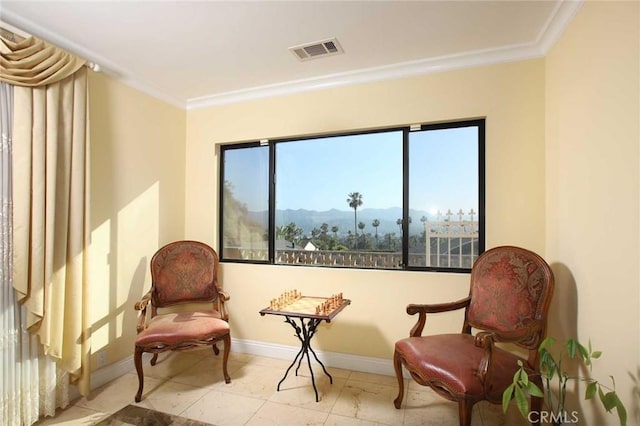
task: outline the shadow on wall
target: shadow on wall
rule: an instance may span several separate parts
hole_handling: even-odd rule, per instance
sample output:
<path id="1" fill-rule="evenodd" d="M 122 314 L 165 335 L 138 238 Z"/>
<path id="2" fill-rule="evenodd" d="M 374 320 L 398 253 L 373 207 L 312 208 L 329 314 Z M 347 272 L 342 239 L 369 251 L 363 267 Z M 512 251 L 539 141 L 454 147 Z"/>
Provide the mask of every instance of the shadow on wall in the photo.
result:
<path id="1" fill-rule="evenodd" d="M 577 284 L 571 271 L 565 264 L 555 263 L 551 265 L 555 278 L 555 290 L 550 309 L 547 336 L 553 337 L 556 342 L 553 352 L 557 355 L 562 349 L 563 353 L 563 369 L 571 376 L 575 377 L 579 376 L 583 377 L 590 376 L 591 372 L 585 366 L 567 358 L 566 351 L 564 344 L 569 338 L 575 338 L 586 347 L 590 343 L 590 337 L 588 333 L 578 334 L 578 297 Z M 566 406 L 568 410 L 577 409 L 580 424 L 585 423 L 584 414 L 589 405 L 596 410 L 590 410 L 592 424 L 611 424 L 615 415 L 615 410 L 611 413 L 606 413 L 602 408 L 597 396 L 593 400 L 584 401 L 585 387 L 579 380 L 570 380 L 568 384 Z M 636 372 L 628 371 L 629 375 L 634 384 L 631 397 L 634 405 L 626 407 L 630 419 L 634 419 L 636 424 L 640 418 L 640 366 L 636 366 Z M 600 373 L 596 364 L 592 377 L 601 381 L 606 386 L 610 385 L 607 376 Z M 603 356 L 607 355 L 606 348 L 599 348 L 598 342 L 594 342 L 593 350 L 603 350 Z M 627 400 L 626 395 L 620 395 L 623 400 Z"/>
<path id="2" fill-rule="evenodd" d="M 632 421 L 628 423 L 635 424 L 640 424 L 640 365 L 636 366 L 636 370 L 635 374 L 629 371 L 629 375 L 633 383 L 632 394 L 631 396 L 632 406 L 627 408 L 629 412 L 629 417 Z"/>
<path id="3" fill-rule="evenodd" d="M 578 337 L 577 323 L 578 315 L 578 299 L 576 282 L 570 270 L 566 265 L 559 263 L 555 263 L 551 265 L 555 278 L 555 289 L 550 308 L 548 322 L 548 330 L 547 335 L 553 337 L 558 342 L 563 342 L 570 338 Z"/>
<path id="4" fill-rule="evenodd" d="M 100 330 L 107 330 L 108 335 L 106 341 L 109 346 L 117 346 L 128 343 L 127 335 L 131 332 L 117 332 L 121 329 L 132 329 L 134 334 L 136 328 L 138 312 L 134 309 L 134 305 L 126 302 L 139 300 L 141 294 L 142 294 L 148 267 L 147 256 L 140 258 L 131 279 L 129 289 L 125 303 L 118 304 L 118 300 L 117 271 L 114 270 L 110 271 L 110 276 L 108 300 L 102 302 L 108 305 L 108 314 L 95 321 L 92 325 L 92 334 Z M 112 262 L 112 268 L 116 268 L 115 262 Z M 130 352 L 133 353 L 133 345 Z"/>
<path id="5" fill-rule="evenodd" d="M 134 332 L 136 327 L 138 313 L 128 301 L 134 300 L 138 300 L 144 286 L 147 267 L 147 257 L 142 257 L 139 262 L 132 277 L 126 302 L 118 305 L 117 288 L 114 282 L 110 282 L 110 288 L 108 300 L 104 302 L 109 305 L 108 310 L 109 314 L 94 322 L 92 327 L 92 331 L 103 329 L 108 331 L 107 346 L 101 350 L 106 350 L 110 347 L 122 345 L 128 345 L 129 341 L 127 333 L 121 332 L 116 332 L 122 327 L 123 330 L 133 328 Z M 101 394 L 100 388 L 92 390 L 89 397 L 90 401 L 96 398 Z M 111 271 L 112 281 L 115 281 L 116 271 Z M 131 345 L 131 353 L 133 353 L 133 345 Z M 133 389 L 132 392 L 132 399 L 133 401 Z"/>
<path id="6" fill-rule="evenodd" d="M 318 332 L 312 343 L 315 348 L 328 351 L 333 349 L 327 348 L 340 348 L 340 352 L 368 357 L 366 347 L 369 342 L 375 342 L 375 346 L 380 346 L 380 342 L 385 341 L 385 337 L 378 327 L 373 324 L 356 323 L 348 321 L 341 321 L 339 314 L 331 323 L 324 323 L 318 327 Z M 385 347 L 388 348 L 386 354 L 377 354 L 377 357 L 391 360 L 393 356 L 393 351 L 395 342 L 386 342 Z M 389 373 L 394 372 L 390 363 L 390 368 Z"/>

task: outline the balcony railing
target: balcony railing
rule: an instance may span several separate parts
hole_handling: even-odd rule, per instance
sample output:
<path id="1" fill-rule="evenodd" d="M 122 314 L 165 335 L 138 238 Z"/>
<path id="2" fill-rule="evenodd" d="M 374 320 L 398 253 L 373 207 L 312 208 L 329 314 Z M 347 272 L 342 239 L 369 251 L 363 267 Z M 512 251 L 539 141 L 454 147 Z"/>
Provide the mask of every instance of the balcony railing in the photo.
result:
<path id="1" fill-rule="evenodd" d="M 445 213 L 446 219 L 440 220 L 441 215 L 439 211 L 437 220 L 433 222 L 424 221 L 426 248 L 426 266 L 470 268 L 477 257 L 479 252 L 479 237 L 478 222 L 473 219 L 477 215 L 473 209 L 468 214 L 469 220 L 464 220 L 465 214 L 461 208 L 456 215 L 449 210 Z M 452 220 L 453 216 L 458 216 L 458 221 Z"/>
<path id="2" fill-rule="evenodd" d="M 394 253 L 351 251 L 309 251 L 301 249 L 289 249 L 285 250 L 276 250 L 275 264 L 306 265 L 384 269 L 400 269 L 402 262 L 402 254 L 398 252 Z M 433 266 L 459 268 L 470 268 L 477 255 L 449 253 L 430 253 L 428 264 L 426 254 L 409 253 L 409 265 L 415 267 Z M 268 250 L 247 249 L 238 249 L 236 258 L 258 260 L 268 260 Z"/>

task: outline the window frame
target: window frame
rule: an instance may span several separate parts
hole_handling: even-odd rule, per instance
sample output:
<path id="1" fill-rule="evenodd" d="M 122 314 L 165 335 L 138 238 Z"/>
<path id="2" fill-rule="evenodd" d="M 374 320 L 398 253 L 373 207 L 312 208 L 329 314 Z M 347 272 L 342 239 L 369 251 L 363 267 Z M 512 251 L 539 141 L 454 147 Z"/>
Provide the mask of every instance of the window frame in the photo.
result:
<path id="1" fill-rule="evenodd" d="M 486 230 L 485 225 L 486 208 L 485 201 L 486 183 L 485 170 L 486 118 L 477 118 L 406 126 L 394 126 L 356 131 L 338 132 L 244 142 L 224 144 L 220 145 L 219 156 L 218 221 L 220 262 L 229 263 L 267 264 L 269 265 L 378 270 L 441 272 L 456 273 L 470 273 L 471 268 L 432 266 L 409 266 L 409 254 L 410 236 L 408 231 L 409 217 L 409 141 L 411 132 L 472 127 L 478 127 L 478 220 L 478 256 L 485 251 Z M 330 266 L 318 264 L 293 264 L 277 263 L 275 250 L 276 232 L 276 185 L 275 178 L 277 145 L 283 143 L 292 143 L 324 138 L 371 134 L 395 131 L 402 131 L 402 261 L 399 268 L 370 268 L 354 266 Z M 269 163 L 268 172 L 268 255 L 267 260 L 224 258 L 224 202 L 225 152 L 229 150 L 268 146 Z"/>

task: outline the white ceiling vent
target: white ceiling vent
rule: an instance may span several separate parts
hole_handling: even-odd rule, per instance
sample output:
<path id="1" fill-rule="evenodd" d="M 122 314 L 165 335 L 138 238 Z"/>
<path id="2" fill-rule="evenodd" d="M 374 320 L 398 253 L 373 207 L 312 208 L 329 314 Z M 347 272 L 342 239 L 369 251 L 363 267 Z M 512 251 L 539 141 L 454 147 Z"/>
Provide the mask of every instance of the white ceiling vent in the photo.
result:
<path id="1" fill-rule="evenodd" d="M 299 60 L 304 61 L 311 59 L 345 53 L 335 37 L 326 40 L 309 43 L 302 45 L 291 47 L 289 49 Z"/>

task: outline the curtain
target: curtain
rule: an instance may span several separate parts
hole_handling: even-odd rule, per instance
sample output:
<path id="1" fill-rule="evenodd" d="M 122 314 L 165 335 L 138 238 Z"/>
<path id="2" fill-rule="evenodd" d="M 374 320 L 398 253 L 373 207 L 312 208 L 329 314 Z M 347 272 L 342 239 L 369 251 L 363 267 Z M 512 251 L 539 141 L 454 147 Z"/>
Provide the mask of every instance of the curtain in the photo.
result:
<path id="1" fill-rule="evenodd" d="M 3 133 L 2 174 L 3 197 L 2 223 L 9 225 L 2 231 L 2 338 L 0 345 L 3 349 L 2 410 L 0 418 L 7 419 L 19 416 L 23 419 L 15 424 L 31 424 L 41 415 L 53 415 L 56 407 L 68 405 L 68 382 L 74 382 L 83 396 L 89 394 L 89 330 L 87 277 L 88 259 L 88 140 L 87 71 L 82 60 L 33 37 L 26 39 L 6 37 L 6 32 L 0 32 L 0 80 L 12 85 L 1 84 L 3 88 L 11 87 L 14 100 L 2 104 Z M 5 210 L 5 185 L 8 190 Z"/>
<path id="2" fill-rule="evenodd" d="M 59 81 L 73 74 L 84 65 L 86 61 L 35 37 L 24 39 L 3 29 L 0 33 L 0 51 L 2 55 L 0 59 L 0 80 L 15 85 L 31 87 L 39 87 Z"/>

